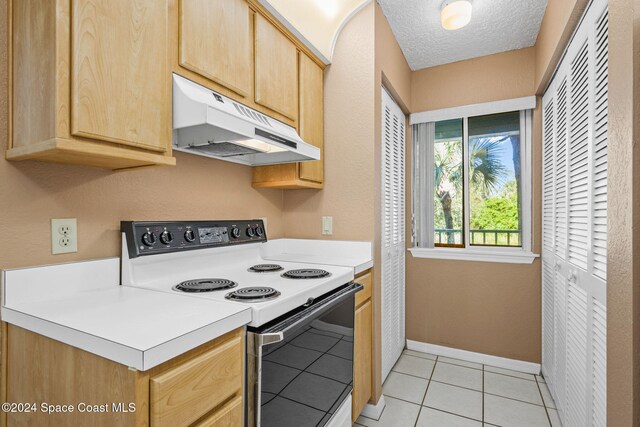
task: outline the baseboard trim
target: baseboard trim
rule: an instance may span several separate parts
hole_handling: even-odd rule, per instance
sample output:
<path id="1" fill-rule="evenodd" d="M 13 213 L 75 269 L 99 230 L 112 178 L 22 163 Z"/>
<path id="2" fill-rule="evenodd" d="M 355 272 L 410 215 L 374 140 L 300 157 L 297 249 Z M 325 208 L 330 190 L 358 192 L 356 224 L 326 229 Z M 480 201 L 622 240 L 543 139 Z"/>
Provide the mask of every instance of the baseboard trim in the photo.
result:
<path id="1" fill-rule="evenodd" d="M 379 401 L 375 404 L 367 403 L 363 409 L 360 415 L 375 420 L 379 420 L 382 413 L 385 407 L 385 402 L 384 395 L 381 395 Z"/>
<path id="2" fill-rule="evenodd" d="M 513 370 L 536 375 L 540 375 L 540 364 L 513 359 L 506 358 L 480 353 L 453 348 L 411 340 L 407 340 L 407 349 L 433 354 L 438 356 L 449 357 L 471 362 L 479 363 L 501 368 Z"/>

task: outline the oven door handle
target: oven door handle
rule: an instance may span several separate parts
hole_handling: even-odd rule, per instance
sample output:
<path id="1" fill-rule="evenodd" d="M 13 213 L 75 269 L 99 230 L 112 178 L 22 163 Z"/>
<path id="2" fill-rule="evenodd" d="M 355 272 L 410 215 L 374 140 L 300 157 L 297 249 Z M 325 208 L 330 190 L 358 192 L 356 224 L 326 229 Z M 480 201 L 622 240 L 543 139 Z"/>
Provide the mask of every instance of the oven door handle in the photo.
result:
<path id="1" fill-rule="evenodd" d="M 259 339 L 258 344 L 261 346 L 276 343 L 284 340 L 288 333 L 298 328 L 302 324 L 319 317 L 326 312 L 364 288 L 361 284 L 353 282 L 346 288 L 339 293 L 319 303 L 315 306 L 311 305 L 308 309 L 301 312 L 295 317 L 295 321 L 291 324 L 291 320 L 286 320 L 279 324 L 274 326 L 263 333 L 258 333 Z"/>
<path id="2" fill-rule="evenodd" d="M 284 340 L 284 333 L 282 332 L 276 332 L 272 333 L 267 333 L 258 335 L 259 343 L 258 341 L 259 346 L 262 346 L 275 343 L 280 342 Z"/>

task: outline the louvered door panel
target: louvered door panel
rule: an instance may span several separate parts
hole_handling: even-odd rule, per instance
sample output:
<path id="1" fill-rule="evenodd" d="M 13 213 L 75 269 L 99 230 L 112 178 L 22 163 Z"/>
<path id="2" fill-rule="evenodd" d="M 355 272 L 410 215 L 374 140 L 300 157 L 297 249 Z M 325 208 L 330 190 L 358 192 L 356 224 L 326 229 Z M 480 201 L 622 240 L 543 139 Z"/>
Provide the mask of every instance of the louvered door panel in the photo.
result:
<path id="1" fill-rule="evenodd" d="M 543 259 L 542 266 L 542 290 L 543 294 L 542 313 L 542 328 L 543 340 L 542 344 L 543 348 L 542 358 L 543 370 L 549 376 L 554 377 L 554 344 L 553 340 L 554 334 L 554 308 L 555 303 L 554 299 L 555 275 L 553 261 L 548 259 Z"/>
<path id="2" fill-rule="evenodd" d="M 383 214 L 382 223 L 382 331 L 382 376 L 384 380 L 399 357 L 404 347 L 405 341 L 405 207 L 405 114 L 383 88 L 382 93 L 382 142 L 383 146 L 382 171 Z"/>
<path id="3" fill-rule="evenodd" d="M 543 251 L 549 251 L 553 250 L 554 240 L 554 188 L 555 160 L 554 145 L 555 129 L 554 100 L 552 99 L 547 106 L 545 106 L 543 114 L 544 129 L 543 154 Z"/>
<path id="4" fill-rule="evenodd" d="M 566 290 L 566 280 L 560 272 L 556 271 L 554 287 L 554 335 L 553 339 L 554 343 L 554 368 L 552 373 L 544 372 L 546 376 L 553 374 L 548 380 L 555 398 L 557 407 L 561 413 L 564 413 L 566 389 Z"/>
<path id="5" fill-rule="evenodd" d="M 566 369 L 566 426 L 582 427 L 587 425 L 586 416 L 586 392 L 588 388 L 586 379 L 588 350 L 587 343 L 587 296 L 585 292 L 571 282 L 568 287 L 567 300 Z"/>
<path id="6" fill-rule="evenodd" d="M 571 65 L 570 107 L 571 105 L 569 140 L 569 159 L 568 174 L 569 178 L 568 253 L 568 258 L 571 263 L 583 269 L 587 270 L 587 235 L 588 213 L 589 183 L 589 95 L 589 46 L 585 43 Z"/>
<path id="7" fill-rule="evenodd" d="M 543 362 L 542 368 L 564 426 L 606 427 L 606 378 L 607 374 L 606 339 L 607 216 L 608 68 L 607 0 L 593 0 L 586 12 L 543 99 L 543 189 L 542 193 L 543 235 L 542 297 Z"/>
<path id="8" fill-rule="evenodd" d="M 607 35 L 608 25 L 608 15 L 606 10 L 597 25 L 595 33 L 596 50 L 595 67 L 595 111 L 593 159 L 593 173 L 592 177 L 593 183 L 593 228 L 592 235 L 593 257 L 593 274 L 602 280 L 606 280 L 607 234 L 607 171 L 608 115 L 607 111 L 608 105 L 608 39 Z"/>
<path id="9" fill-rule="evenodd" d="M 591 318 L 593 339 L 592 344 L 592 376 L 591 380 L 592 388 L 592 426 L 597 427 L 606 426 L 606 380 L 607 350 L 606 346 L 607 340 L 607 335 L 606 328 L 607 318 L 606 307 L 595 299 L 592 302 L 593 305 Z"/>
<path id="10" fill-rule="evenodd" d="M 557 118 L 555 138 L 555 167 L 554 216 L 554 242 L 556 255 L 564 260 L 566 255 L 567 235 L 567 131 L 567 82 L 565 78 L 560 85 L 557 94 Z"/>

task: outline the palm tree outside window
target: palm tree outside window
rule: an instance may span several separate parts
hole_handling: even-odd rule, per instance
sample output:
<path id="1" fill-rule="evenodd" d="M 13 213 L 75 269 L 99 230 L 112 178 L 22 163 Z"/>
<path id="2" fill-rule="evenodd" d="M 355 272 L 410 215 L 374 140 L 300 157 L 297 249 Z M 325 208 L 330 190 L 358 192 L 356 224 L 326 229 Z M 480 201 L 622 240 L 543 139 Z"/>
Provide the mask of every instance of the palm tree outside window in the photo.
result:
<path id="1" fill-rule="evenodd" d="M 434 247 L 468 248 L 473 247 L 523 247 L 522 176 L 521 129 L 524 112 L 515 111 L 504 113 L 447 120 L 429 123 L 427 147 L 434 149 L 426 157 L 430 163 L 428 169 L 432 175 L 432 188 L 426 192 L 433 195 L 432 203 L 427 202 L 424 214 L 431 215 L 428 222 L 433 230 L 432 243 Z M 426 166 L 423 159 L 421 167 Z"/>

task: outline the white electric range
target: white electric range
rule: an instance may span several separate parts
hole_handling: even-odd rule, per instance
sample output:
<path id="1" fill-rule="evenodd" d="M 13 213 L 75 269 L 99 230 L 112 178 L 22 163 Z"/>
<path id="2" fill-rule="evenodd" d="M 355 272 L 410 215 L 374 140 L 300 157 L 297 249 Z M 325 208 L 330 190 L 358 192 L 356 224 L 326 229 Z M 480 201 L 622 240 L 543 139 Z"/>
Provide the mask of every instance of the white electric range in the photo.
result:
<path id="1" fill-rule="evenodd" d="M 262 220 L 226 221 L 122 222 L 122 285 L 233 303 L 252 308 L 252 319 L 247 328 L 247 403 L 244 425 L 265 427 L 286 425 L 307 426 L 327 426 L 350 421 L 350 398 L 353 382 L 353 353 L 354 297 L 363 286 L 352 282 L 354 275 L 352 267 L 297 262 L 265 260 L 261 257 L 260 246 L 268 241 Z"/>

